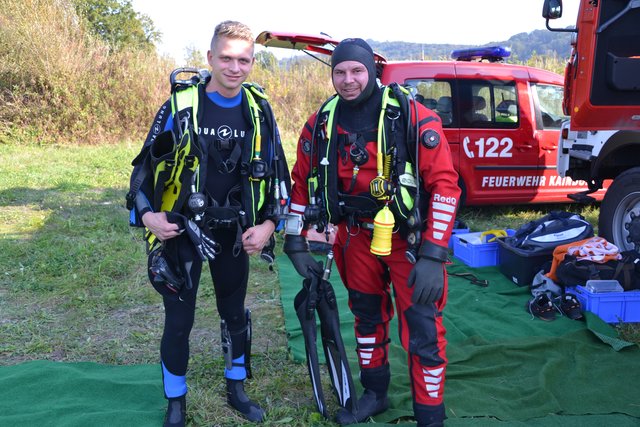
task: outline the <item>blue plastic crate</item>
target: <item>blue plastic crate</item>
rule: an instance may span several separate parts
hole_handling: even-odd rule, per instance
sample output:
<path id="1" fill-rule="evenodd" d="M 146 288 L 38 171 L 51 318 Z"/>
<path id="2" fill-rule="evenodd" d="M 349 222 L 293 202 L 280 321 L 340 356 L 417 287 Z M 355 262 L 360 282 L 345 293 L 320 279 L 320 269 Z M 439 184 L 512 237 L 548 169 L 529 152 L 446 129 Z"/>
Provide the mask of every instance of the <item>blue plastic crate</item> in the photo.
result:
<path id="1" fill-rule="evenodd" d="M 567 292 L 571 292 L 575 293 L 582 306 L 584 311 L 589 311 L 597 315 L 604 321 L 608 323 L 631 322 L 640 322 L 640 291 L 612 292 L 593 293 L 589 291 L 584 287 L 579 285 L 574 288 L 567 288 Z"/>
<path id="2" fill-rule="evenodd" d="M 496 241 L 487 243 L 478 243 L 479 239 L 483 232 L 468 233 L 456 234 L 452 236 L 453 244 L 453 255 L 462 261 L 467 265 L 471 267 L 480 267 L 495 266 L 499 264 L 499 246 Z M 516 232 L 510 229 L 506 230 L 508 235 L 512 235 Z"/>
<path id="3" fill-rule="evenodd" d="M 449 243 L 448 245 L 449 249 L 453 249 L 454 235 L 459 234 L 463 234 L 471 232 L 469 228 L 459 228 L 457 229 L 453 229 L 451 238 L 449 239 Z"/>

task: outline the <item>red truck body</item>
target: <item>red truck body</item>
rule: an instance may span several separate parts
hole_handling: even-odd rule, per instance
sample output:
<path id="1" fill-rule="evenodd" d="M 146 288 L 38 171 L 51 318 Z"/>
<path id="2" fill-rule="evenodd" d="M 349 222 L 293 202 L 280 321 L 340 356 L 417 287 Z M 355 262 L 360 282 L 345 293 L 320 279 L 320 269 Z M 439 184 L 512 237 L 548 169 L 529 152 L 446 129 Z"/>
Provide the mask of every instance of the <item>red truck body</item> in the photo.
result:
<path id="1" fill-rule="evenodd" d="M 563 107 L 570 120 L 563 123 L 558 141 L 558 172 L 561 176 L 587 181 L 591 191 L 600 192 L 604 183 L 610 182 L 600 207 L 598 234 L 622 249 L 640 251 L 640 0 L 580 0 L 575 29 L 551 28 L 548 21 L 562 16 L 562 0 L 544 0 L 542 16 L 547 19 L 547 28 L 552 31 L 573 32 L 571 57 L 565 71 L 565 91 Z M 586 193 L 582 195 L 585 201 L 590 201 Z"/>

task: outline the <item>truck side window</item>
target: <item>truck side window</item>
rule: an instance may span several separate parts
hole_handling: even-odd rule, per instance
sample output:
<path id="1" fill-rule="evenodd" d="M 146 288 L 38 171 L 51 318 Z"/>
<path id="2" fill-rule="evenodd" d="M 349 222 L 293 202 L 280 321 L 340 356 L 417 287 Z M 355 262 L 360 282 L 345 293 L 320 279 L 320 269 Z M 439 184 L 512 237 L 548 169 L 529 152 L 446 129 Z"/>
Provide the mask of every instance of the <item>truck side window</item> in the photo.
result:
<path id="1" fill-rule="evenodd" d="M 517 128 L 519 124 L 519 111 L 516 93 L 515 81 L 477 80 L 466 80 L 460 83 L 460 100 L 459 105 L 461 117 L 461 128 L 484 128 L 488 129 L 501 128 Z"/>
<path id="2" fill-rule="evenodd" d="M 455 121 L 454 106 L 455 108 L 455 101 L 452 97 L 452 84 L 448 81 L 437 81 L 433 79 L 414 79 L 405 81 L 405 85 L 414 93 L 415 99 L 438 114 L 441 118 L 443 127 L 452 127 Z"/>
<path id="3" fill-rule="evenodd" d="M 537 84 L 532 84 L 532 90 L 534 94 L 537 128 L 542 129 L 559 129 L 563 121 L 570 118 L 564 115 L 562 107 L 563 97 L 563 88 L 560 86 L 545 84 Z"/>
<path id="4" fill-rule="evenodd" d="M 500 123 L 511 124 L 517 124 L 519 121 L 519 110 L 516 95 L 516 90 L 515 85 L 511 84 L 507 85 L 494 86 L 495 92 L 494 91 L 495 99 L 495 108 L 494 115 L 496 124 Z"/>

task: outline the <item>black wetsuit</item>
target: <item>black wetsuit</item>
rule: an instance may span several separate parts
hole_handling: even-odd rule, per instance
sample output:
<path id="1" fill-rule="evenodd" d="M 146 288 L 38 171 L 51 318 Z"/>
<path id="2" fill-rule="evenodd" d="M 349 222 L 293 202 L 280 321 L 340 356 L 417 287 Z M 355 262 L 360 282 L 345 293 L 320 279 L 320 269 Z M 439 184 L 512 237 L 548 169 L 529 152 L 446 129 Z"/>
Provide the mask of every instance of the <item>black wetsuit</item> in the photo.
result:
<path id="1" fill-rule="evenodd" d="M 201 274 L 202 262 L 195 252 L 192 244 L 185 234 L 165 242 L 173 247 L 181 265 L 190 265 L 188 273 L 193 289 L 184 289 L 179 296 L 164 296 L 165 322 L 160 351 L 163 368 L 165 393 L 168 398 L 180 396 L 186 393 L 186 374 L 189 356 L 189 335 L 194 323 L 196 298 Z M 234 167 L 219 167 L 216 161 L 227 161 L 237 144 L 244 144 L 244 135 L 252 129 L 242 113 L 241 101 L 244 95 L 241 91 L 235 98 L 224 98 L 216 93 L 207 93 L 207 98 L 200 100 L 204 109 L 198 131 L 199 142 L 207 146 L 209 152 L 205 190 L 211 204 L 213 200 L 223 206 L 230 189 L 240 183 L 240 162 Z M 247 287 L 249 268 L 249 258 L 245 250 L 233 251 L 237 238 L 237 227 L 210 229 L 210 235 L 221 247 L 221 251 L 209 265 L 215 291 L 218 313 L 226 323 L 231 335 L 234 362 L 243 362 L 246 334 L 246 319 L 244 303 Z M 174 127 L 169 105 L 165 103 L 156 116 L 156 130 L 167 130 Z M 225 370 L 225 377 L 240 380 L 246 378 L 246 369 L 235 366 L 230 370 Z M 216 149 L 217 155 L 211 154 Z"/>

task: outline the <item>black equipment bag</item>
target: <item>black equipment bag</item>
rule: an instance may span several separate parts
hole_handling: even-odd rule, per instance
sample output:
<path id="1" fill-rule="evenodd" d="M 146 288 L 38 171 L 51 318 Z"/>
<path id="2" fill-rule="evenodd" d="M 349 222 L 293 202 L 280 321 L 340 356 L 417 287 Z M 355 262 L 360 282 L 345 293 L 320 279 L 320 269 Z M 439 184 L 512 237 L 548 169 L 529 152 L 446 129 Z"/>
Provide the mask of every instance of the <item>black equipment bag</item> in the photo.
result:
<path id="1" fill-rule="evenodd" d="M 634 250 L 626 251 L 620 253 L 622 257 L 620 260 L 611 260 L 604 263 L 599 263 L 588 260 L 577 260 L 575 255 L 566 254 L 564 260 L 559 263 L 556 272 L 558 283 L 564 286 L 573 286 L 580 285 L 584 286 L 588 280 L 617 280 L 625 291 L 640 289 L 640 254 Z"/>
<path id="2" fill-rule="evenodd" d="M 528 252 L 532 254 L 551 254 L 556 247 L 565 244 L 585 239 L 594 236 L 593 227 L 583 216 L 574 213 L 562 211 L 551 211 L 550 213 L 536 220 L 531 221 L 518 228 L 513 236 L 505 238 L 505 242 L 511 246 Z"/>

